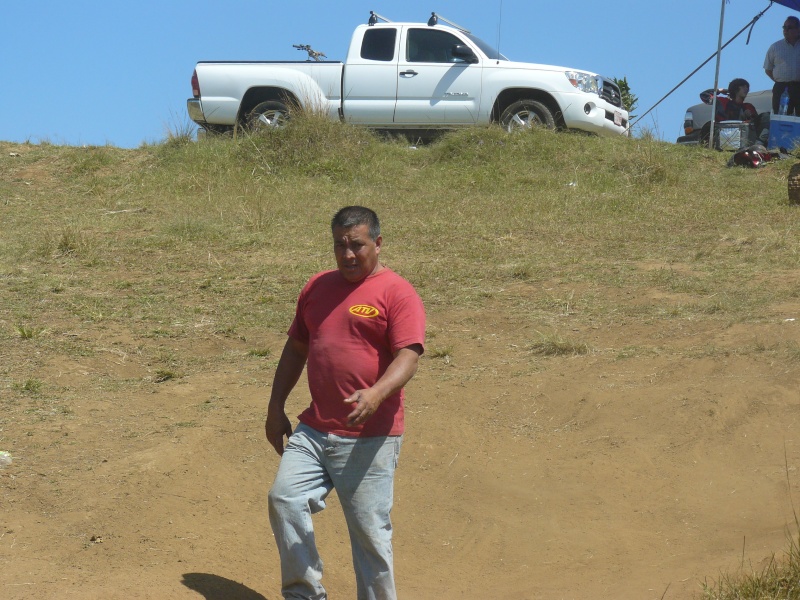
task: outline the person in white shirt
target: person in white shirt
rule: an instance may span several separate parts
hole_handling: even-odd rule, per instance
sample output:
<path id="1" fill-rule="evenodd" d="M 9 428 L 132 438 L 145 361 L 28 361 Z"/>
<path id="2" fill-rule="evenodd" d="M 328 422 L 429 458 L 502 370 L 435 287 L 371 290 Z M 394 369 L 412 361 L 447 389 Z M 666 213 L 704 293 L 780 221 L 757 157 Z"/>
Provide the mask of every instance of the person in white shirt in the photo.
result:
<path id="1" fill-rule="evenodd" d="M 783 26 L 783 39 L 772 44 L 767 52 L 764 64 L 764 69 L 768 77 L 774 81 L 772 96 L 772 106 L 773 114 L 778 114 L 780 98 L 784 91 L 788 89 L 789 95 L 789 104 L 787 114 L 800 116 L 800 19 L 795 16 L 789 16 Z"/>

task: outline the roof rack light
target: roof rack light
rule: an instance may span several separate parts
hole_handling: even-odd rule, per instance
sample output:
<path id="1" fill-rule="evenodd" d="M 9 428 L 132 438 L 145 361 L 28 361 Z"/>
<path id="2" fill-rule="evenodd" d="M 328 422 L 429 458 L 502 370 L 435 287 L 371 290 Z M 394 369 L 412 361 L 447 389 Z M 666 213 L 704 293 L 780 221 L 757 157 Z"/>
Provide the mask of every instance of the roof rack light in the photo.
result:
<path id="1" fill-rule="evenodd" d="M 373 11 L 370 11 L 370 16 L 368 22 L 369 26 L 375 25 L 379 20 L 386 22 L 391 22 L 390 20 L 378 14 Z"/>
<path id="2" fill-rule="evenodd" d="M 435 26 L 438 22 L 440 20 L 457 29 L 465 33 L 471 33 L 470 31 L 437 14 L 433 11 L 429 20 L 428 21 L 428 26 Z"/>

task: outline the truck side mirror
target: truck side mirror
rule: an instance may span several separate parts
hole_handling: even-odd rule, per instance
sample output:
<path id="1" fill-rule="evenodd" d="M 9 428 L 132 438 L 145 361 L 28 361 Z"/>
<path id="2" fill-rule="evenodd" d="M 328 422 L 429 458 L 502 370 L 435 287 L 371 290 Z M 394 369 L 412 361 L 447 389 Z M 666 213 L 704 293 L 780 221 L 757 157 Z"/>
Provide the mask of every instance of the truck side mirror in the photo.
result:
<path id="1" fill-rule="evenodd" d="M 463 60 L 468 63 L 473 64 L 478 62 L 478 57 L 474 53 L 468 46 L 462 44 L 458 44 L 453 47 L 451 52 L 453 57 Z"/>

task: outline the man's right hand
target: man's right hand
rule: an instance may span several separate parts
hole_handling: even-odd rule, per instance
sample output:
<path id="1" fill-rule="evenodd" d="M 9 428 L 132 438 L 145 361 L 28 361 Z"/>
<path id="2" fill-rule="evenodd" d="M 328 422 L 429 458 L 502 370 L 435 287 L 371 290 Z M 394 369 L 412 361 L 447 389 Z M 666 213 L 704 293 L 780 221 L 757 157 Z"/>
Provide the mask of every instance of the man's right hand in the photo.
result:
<path id="1" fill-rule="evenodd" d="M 267 440 L 274 448 L 281 457 L 284 452 L 284 435 L 288 439 L 292 434 L 292 428 L 290 419 L 282 412 L 274 415 L 269 412 L 265 424 L 265 431 Z"/>
<path id="2" fill-rule="evenodd" d="M 292 425 L 285 413 L 284 407 L 289 394 L 296 384 L 305 366 L 308 353 L 308 345 L 289 336 L 284 346 L 275 374 L 267 414 L 265 429 L 267 439 L 279 455 L 283 456 L 284 448 L 284 436 L 288 437 L 292 435 Z"/>

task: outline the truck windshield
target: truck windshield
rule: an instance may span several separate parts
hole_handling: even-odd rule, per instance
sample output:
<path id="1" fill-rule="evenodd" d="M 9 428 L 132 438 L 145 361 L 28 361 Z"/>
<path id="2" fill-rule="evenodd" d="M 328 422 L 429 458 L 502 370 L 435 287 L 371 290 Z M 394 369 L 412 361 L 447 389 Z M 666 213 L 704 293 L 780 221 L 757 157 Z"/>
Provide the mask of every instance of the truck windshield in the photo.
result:
<path id="1" fill-rule="evenodd" d="M 498 50 L 493 47 L 479 38 L 469 33 L 464 33 L 468 38 L 479 47 L 482 52 L 490 59 L 499 60 L 508 60 L 505 56 L 499 53 Z"/>

